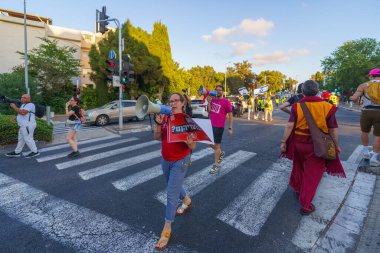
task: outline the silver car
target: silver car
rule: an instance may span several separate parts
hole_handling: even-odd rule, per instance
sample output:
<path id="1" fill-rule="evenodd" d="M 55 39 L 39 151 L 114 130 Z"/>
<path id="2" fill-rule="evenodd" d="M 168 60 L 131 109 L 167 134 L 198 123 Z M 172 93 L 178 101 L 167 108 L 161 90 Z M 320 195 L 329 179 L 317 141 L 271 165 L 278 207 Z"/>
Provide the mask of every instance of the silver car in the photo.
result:
<path id="1" fill-rule="evenodd" d="M 85 116 L 86 120 L 86 124 L 94 124 L 99 126 L 103 126 L 109 123 L 114 122 L 118 122 L 119 116 L 119 101 L 113 101 L 106 104 L 101 107 L 87 110 Z M 136 104 L 136 100 L 122 100 L 123 116 L 123 121 L 134 119 L 137 121 L 140 120 L 136 117 L 135 108 Z"/>

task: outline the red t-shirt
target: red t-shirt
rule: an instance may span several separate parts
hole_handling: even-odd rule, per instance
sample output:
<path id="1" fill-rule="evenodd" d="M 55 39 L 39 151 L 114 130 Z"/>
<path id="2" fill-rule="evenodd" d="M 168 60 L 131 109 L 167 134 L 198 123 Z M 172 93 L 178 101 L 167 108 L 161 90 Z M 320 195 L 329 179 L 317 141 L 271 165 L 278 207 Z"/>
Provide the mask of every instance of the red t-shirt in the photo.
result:
<path id="1" fill-rule="evenodd" d="M 167 135 L 168 128 L 166 123 L 168 119 L 168 115 L 163 118 L 163 125 L 161 126 L 162 136 L 162 150 L 161 152 L 164 159 L 171 162 L 180 160 L 186 157 L 191 151 L 187 144 L 184 142 L 176 142 L 168 143 L 167 138 L 168 133 Z"/>

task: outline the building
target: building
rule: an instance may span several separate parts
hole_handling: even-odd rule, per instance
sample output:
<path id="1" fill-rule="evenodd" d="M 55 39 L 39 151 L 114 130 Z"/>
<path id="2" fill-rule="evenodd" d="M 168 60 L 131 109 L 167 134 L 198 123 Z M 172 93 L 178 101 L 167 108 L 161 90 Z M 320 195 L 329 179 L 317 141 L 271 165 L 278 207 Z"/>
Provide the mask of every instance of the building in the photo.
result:
<path id="1" fill-rule="evenodd" d="M 88 55 L 91 45 L 96 43 L 101 37 L 101 33 L 97 34 L 92 32 L 81 31 L 57 26 L 54 26 L 52 21 L 50 18 L 42 17 L 36 15 L 26 14 L 27 36 L 27 45 L 28 51 L 38 46 L 42 42 L 38 37 L 43 37 L 57 40 L 59 46 L 70 46 L 76 48 L 77 52 L 74 57 L 80 61 L 80 76 L 72 79 L 74 84 L 78 83 L 82 87 L 93 86 L 95 85 L 90 79 L 91 68 L 90 68 Z M 17 51 L 24 52 L 24 14 L 22 13 L 4 9 L 0 9 L 0 29 L 1 33 L 0 48 L 0 53 L 2 61 L 0 68 L 0 73 L 10 72 L 13 67 L 24 63 L 24 61 L 19 54 L 16 53 Z"/>

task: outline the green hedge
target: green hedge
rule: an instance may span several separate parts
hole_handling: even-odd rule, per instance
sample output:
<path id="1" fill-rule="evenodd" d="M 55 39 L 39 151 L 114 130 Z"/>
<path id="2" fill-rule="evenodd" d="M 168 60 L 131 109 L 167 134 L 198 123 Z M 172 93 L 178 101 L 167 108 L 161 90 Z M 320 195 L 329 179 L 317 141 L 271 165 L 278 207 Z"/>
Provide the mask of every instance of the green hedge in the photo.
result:
<path id="1" fill-rule="evenodd" d="M 18 135 L 18 126 L 14 115 L 0 115 L 0 145 L 13 144 L 17 143 Z M 48 142 L 52 141 L 53 133 L 53 125 L 47 126 L 45 121 L 40 119 L 36 119 L 37 121 L 37 125 L 36 129 L 34 133 L 34 140 L 46 141 Z"/>

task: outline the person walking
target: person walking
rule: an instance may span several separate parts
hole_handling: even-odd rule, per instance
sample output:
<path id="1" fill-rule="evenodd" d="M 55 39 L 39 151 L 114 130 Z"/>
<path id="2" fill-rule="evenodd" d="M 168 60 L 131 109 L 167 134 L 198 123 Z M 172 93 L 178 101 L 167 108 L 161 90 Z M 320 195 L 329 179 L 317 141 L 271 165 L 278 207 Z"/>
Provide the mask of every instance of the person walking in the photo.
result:
<path id="1" fill-rule="evenodd" d="M 297 88 L 297 94 L 291 97 L 286 101 L 284 103 L 284 100 L 281 106 L 280 105 L 280 110 L 281 110 L 289 114 L 290 114 L 290 110 L 286 108 L 290 106 L 291 106 L 295 103 L 300 100 L 304 97 L 302 93 L 302 83 L 300 83 Z"/>
<path id="2" fill-rule="evenodd" d="M 335 92 L 331 92 L 330 98 L 329 98 L 334 105 L 338 107 L 339 101 L 339 99 Z"/>
<path id="3" fill-rule="evenodd" d="M 214 163 L 210 171 L 210 174 L 216 174 L 220 169 L 221 163 L 225 155 L 225 152 L 221 150 L 221 143 L 225 125 L 226 115 L 228 115 L 229 120 L 228 135 L 232 135 L 233 118 L 232 111 L 232 106 L 229 100 L 223 97 L 224 87 L 218 84 L 216 87 L 217 97 L 213 98 L 208 97 L 208 104 L 209 116 L 211 123 L 213 131 L 214 141 L 214 145 L 209 146 L 215 150 L 215 158 Z"/>
<path id="4" fill-rule="evenodd" d="M 260 114 L 261 116 L 261 118 L 264 122 L 265 118 L 265 103 L 264 98 L 265 97 L 261 96 L 258 101 L 258 111 L 256 119 L 260 118 Z"/>
<path id="5" fill-rule="evenodd" d="M 35 110 L 35 105 L 31 101 L 31 97 L 28 93 L 21 96 L 21 105 L 19 109 L 14 103 L 10 103 L 10 107 L 17 113 L 17 123 L 19 127 L 18 134 L 18 142 L 16 147 L 14 151 L 6 154 L 7 157 L 20 157 L 25 144 L 28 146 L 31 151 L 28 155 L 24 156 L 27 158 L 31 158 L 40 155 L 36 146 L 34 139 L 34 132 L 36 128 Z"/>
<path id="6" fill-rule="evenodd" d="M 329 175 L 341 177 L 346 177 L 338 155 L 341 151 L 338 140 L 338 135 L 337 131 L 338 125 L 335 116 L 337 109 L 334 105 L 324 101 L 319 97 L 316 96 L 318 92 L 318 83 L 312 80 L 307 80 L 302 86 L 304 97 L 297 103 L 293 104 L 289 120 L 283 135 L 280 148 L 282 152 L 280 156 L 293 160 L 292 170 L 289 184 L 293 189 L 298 199 L 301 206 L 300 213 L 303 215 L 307 215 L 315 211 L 315 207 L 312 202 L 325 169 Z M 314 150 L 313 142 L 309 128 L 300 103 L 305 103 L 311 114 L 318 128 L 324 132 L 330 134 L 334 141 L 336 150 L 336 160 L 326 160 L 315 155 Z"/>
<path id="7" fill-rule="evenodd" d="M 158 114 L 155 118 L 156 124 L 154 128 L 154 139 L 158 140 L 162 139 L 162 152 L 161 165 L 164 176 L 166 180 L 167 188 L 167 200 L 164 226 L 159 240 L 156 245 L 156 250 L 164 250 L 167 246 L 170 240 L 172 233 L 172 224 L 176 215 L 183 215 L 191 207 L 192 203 L 190 198 L 184 189 L 183 184 L 186 173 L 191 163 L 191 153 L 197 145 L 189 135 L 186 142 L 175 142 L 169 143 L 167 140 L 168 133 L 167 122 L 170 116 L 165 116 Z M 172 109 L 172 115 L 184 113 L 185 98 L 179 93 L 172 93 L 169 98 L 169 103 Z M 182 204 L 178 207 L 178 200 L 182 200 Z"/>
<path id="8" fill-rule="evenodd" d="M 272 120 L 273 107 L 273 103 L 270 96 L 267 96 L 267 98 L 265 104 L 265 119 L 266 123 L 268 121 L 272 121 L 273 119 Z"/>
<path id="9" fill-rule="evenodd" d="M 254 110 L 254 119 L 258 119 L 258 112 L 259 112 L 258 108 L 258 104 L 259 100 L 258 96 L 255 96 L 254 101 L 253 99 L 254 105 L 253 104 Z"/>
<path id="10" fill-rule="evenodd" d="M 66 140 L 70 145 L 72 149 L 72 152 L 67 157 L 72 158 L 78 156 L 80 153 L 78 149 L 77 139 L 77 135 L 81 128 L 82 124 L 82 120 L 81 120 L 84 116 L 83 110 L 80 108 L 79 103 L 79 98 L 77 97 L 73 97 L 66 103 L 65 110 L 66 114 L 64 115 L 68 117 L 68 123 L 69 129 Z M 70 106 L 70 111 L 69 109 Z"/>
<path id="11" fill-rule="evenodd" d="M 276 107 L 277 109 L 279 107 L 279 103 L 280 99 L 279 101 L 279 97 L 280 96 L 276 95 L 275 100 Z"/>
<path id="12" fill-rule="evenodd" d="M 380 166 L 379 156 L 380 148 L 380 68 L 377 68 L 370 71 L 368 75 L 371 81 L 359 85 L 356 91 L 350 99 L 355 102 L 359 100 L 362 95 L 363 97 L 363 103 L 361 113 L 360 123 L 361 131 L 361 140 L 363 147 L 363 157 L 366 159 L 370 159 L 370 166 Z M 373 154 L 371 158 L 369 146 L 370 140 L 370 133 L 373 126 Z"/>
<path id="13" fill-rule="evenodd" d="M 246 119 L 250 120 L 250 116 L 252 111 L 253 111 L 253 102 L 254 104 L 253 99 L 252 97 L 249 97 L 247 101 L 248 113 L 248 118 Z M 253 113 L 254 115 L 254 112 Z"/>

